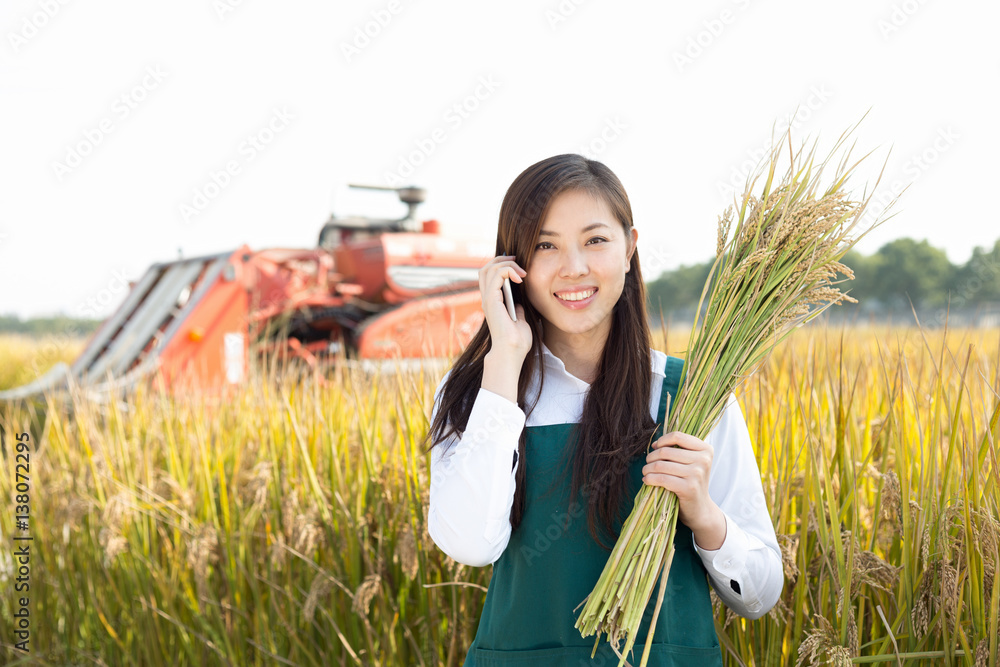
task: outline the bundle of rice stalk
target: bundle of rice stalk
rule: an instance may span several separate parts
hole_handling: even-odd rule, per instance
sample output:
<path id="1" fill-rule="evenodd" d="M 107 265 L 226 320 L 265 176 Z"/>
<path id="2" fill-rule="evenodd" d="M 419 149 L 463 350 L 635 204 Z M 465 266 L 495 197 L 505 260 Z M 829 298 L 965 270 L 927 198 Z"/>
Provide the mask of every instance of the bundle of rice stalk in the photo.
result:
<path id="1" fill-rule="evenodd" d="M 717 256 L 702 292 L 689 343 L 683 377 L 663 432 L 680 431 L 704 440 L 721 417 L 729 396 L 794 328 L 819 315 L 827 307 L 845 300 L 857 302 L 834 286 L 854 277 L 852 270 L 838 261 L 856 242 L 889 217 L 882 217 L 896 201 L 895 197 L 862 233 L 854 235 L 871 196 L 853 202 L 842 189 L 848 176 L 870 153 L 847 168 L 850 149 L 841 161 L 831 184 L 824 189 L 820 183 L 823 169 L 858 124 L 840 136 L 827 158 L 814 168 L 816 146 L 792 151 L 790 127 L 774 145 L 764 163 L 748 178 L 742 202 L 735 201 L 738 215 L 735 231 L 730 235 L 733 206 L 719 220 Z M 575 626 L 584 637 L 597 633 L 593 655 L 604 632 L 623 665 L 632 646 L 658 574 L 660 582 L 655 609 L 649 628 L 641 664 L 646 665 L 672 559 L 678 508 L 676 495 L 661 487 L 643 484 L 598 583 L 586 600 Z M 786 139 L 790 164 L 784 177 L 776 182 L 775 173 Z M 760 198 L 750 193 L 766 169 L 767 177 Z M 619 653 L 618 642 L 625 637 L 624 652 Z"/>

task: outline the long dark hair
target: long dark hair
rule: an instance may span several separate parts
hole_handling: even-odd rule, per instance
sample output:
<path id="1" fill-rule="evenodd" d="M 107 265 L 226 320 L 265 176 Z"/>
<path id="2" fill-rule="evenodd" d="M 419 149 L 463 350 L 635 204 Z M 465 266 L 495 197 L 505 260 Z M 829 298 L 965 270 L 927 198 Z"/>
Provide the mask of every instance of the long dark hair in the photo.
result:
<path id="1" fill-rule="evenodd" d="M 582 492 L 587 498 L 589 531 L 597 543 L 610 552 L 611 545 L 604 542 L 596 529 L 599 520 L 605 531 L 616 540 L 631 504 L 623 505 L 629 474 L 629 463 L 646 450 L 656 426 L 649 412 L 652 376 L 650 347 L 651 339 L 646 308 L 646 290 L 641 275 L 638 252 L 633 252 L 621 296 L 613 310 L 613 320 L 594 380 L 585 401 L 573 463 L 571 505 Z M 576 154 L 562 154 L 539 161 L 523 171 L 509 187 L 500 209 L 495 255 L 514 255 L 518 265 L 527 269 L 531 263 L 541 226 L 551 202 L 560 193 L 571 190 L 583 190 L 604 201 L 625 230 L 626 246 L 631 238 L 633 222 L 631 206 L 621 182 L 605 164 Z M 484 359 L 492 344 L 486 319 L 455 363 L 440 393 L 438 411 L 424 441 L 433 440 L 432 446 L 453 432 L 464 433 L 473 404 L 482 382 Z M 511 280 L 514 301 L 521 304 L 532 333 L 532 347 L 524 360 L 518 382 L 518 404 L 529 415 L 535 406 L 525 407 L 525 395 L 537 366 L 540 386 L 545 382 L 542 358 L 542 318 L 525 296 L 522 285 Z M 515 493 L 510 519 L 513 530 L 517 528 L 525 512 L 525 481 L 527 473 L 526 429 L 519 438 Z"/>

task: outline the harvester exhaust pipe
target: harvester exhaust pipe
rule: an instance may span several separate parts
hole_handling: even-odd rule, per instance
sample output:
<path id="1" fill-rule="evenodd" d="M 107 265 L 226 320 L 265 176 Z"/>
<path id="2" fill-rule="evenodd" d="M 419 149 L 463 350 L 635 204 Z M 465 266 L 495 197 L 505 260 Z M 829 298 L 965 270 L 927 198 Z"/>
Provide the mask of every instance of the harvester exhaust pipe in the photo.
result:
<path id="1" fill-rule="evenodd" d="M 417 206 L 425 201 L 427 194 L 425 189 L 414 186 L 395 187 L 359 184 L 348 184 L 350 188 L 397 192 L 399 199 L 408 206 L 407 215 L 398 219 L 387 219 L 349 216 L 341 218 L 331 213 L 329 220 L 325 223 L 320 232 L 317 244 L 320 248 L 331 249 L 340 243 L 342 239 L 359 232 L 363 234 L 373 234 L 384 232 L 420 231 L 416 217 Z"/>
<path id="2" fill-rule="evenodd" d="M 416 220 L 416 212 L 417 206 L 426 200 L 426 189 L 413 186 L 395 187 L 359 184 L 348 184 L 351 188 L 390 191 L 395 191 L 403 203 L 407 204 L 408 208 L 407 215 L 396 222 L 402 223 Z"/>

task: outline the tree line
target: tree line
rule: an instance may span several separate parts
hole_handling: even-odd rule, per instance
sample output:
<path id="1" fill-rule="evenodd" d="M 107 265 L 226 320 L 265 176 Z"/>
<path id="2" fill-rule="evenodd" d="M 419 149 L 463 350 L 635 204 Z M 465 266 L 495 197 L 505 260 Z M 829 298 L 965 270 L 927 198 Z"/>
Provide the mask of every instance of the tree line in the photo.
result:
<path id="1" fill-rule="evenodd" d="M 858 300 L 858 304 L 844 303 L 827 312 L 837 312 L 842 318 L 860 315 L 893 313 L 904 317 L 911 312 L 911 304 L 920 313 L 949 309 L 953 314 L 1000 307 L 1000 238 L 990 248 L 976 247 L 967 261 L 961 264 L 952 264 L 943 250 L 930 245 L 927 240 L 918 241 L 903 237 L 884 244 L 876 253 L 866 256 L 852 249 L 841 261 L 853 271 L 855 278 L 838 285 L 840 289 Z M 684 319 L 692 317 L 713 262 L 713 258 L 701 263 L 683 266 L 663 273 L 647 285 L 650 312 L 657 318 L 661 308 L 664 315 Z"/>
<path id="2" fill-rule="evenodd" d="M 46 317 L 29 318 L 23 321 L 17 314 L 0 314 L 0 333 L 6 333 L 19 334 L 30 337 L 39 337 L 55 334 L 68 334 L 74 336 L 86 336 L 96 331 L 102 320 L 82 319 L 61 315 Z"/>
<path id="3" fill-rule="evenodd" d="M 855 273 L 855 278 L 839 286 L 857 300 L 859 304 L 845 303 L 830 311 L 844 317 L 892 312 L 904 316 L 910 312 L 911 304 L 919 312 L 939 311 L 948 307 L 952 313 L 1000 306 L 1000 238 L 990 248 L 976 247 L 967 261 L 960 265 L 952 264 L 943 250 L 930 245 L 927 240 L 918 241 L 903 237 L 885 244 L 874 254 L 866 256 L 852 249 L 841 261 Z M 687 319 L 692 317 L 713 262 L 713 258 L 700 263 L 687 265 L 665 272 L 647 284 L 649 310 L 655 321 L 662 309 L 664 317 Z M 62 315 L 22 320 L 15 314 L 0 315 L 0 333 L 16 333 L 37 337 L 49 334 L 70 333 L 87 336 L 98 328 L 102 321 L 78 319 Z"/>

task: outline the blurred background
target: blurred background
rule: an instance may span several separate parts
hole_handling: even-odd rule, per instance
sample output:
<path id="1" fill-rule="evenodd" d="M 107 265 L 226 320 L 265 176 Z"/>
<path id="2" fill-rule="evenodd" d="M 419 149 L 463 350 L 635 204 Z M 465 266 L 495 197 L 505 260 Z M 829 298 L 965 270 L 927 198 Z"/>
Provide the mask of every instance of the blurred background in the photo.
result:
<path id="1" fill-rule="evenodd" d="M 31 329 L 22 320 L 60 315 L 101 320 L 125 299 L 124 280 L 137 280 L 150 264 L 238 248 L 312 248 L 330 213 L 398 217 L 406 210 L 394 196 L 346 188 L 349 182 L 428 189 L 418 217 L 438 219 L 442 235 L 494 241 L 499 206 L 508 185 L 526 166 L 551 155 L 573 151 L 607 163 L 623 181 L 632 202 L 645 280 L 708 261 L 714 253 L 717 219 L 777 133 L 792 125 L 794 139 L 819 138 L 820 153 L 867 113 L 856 132 L 856 157 L 875 151 L 854 182 L 861 193 L 885 167 L 873 211 L 908 185 L 893 218 L 858 244 L 859 253 L 875 257 L 887 243 L 908 239 L 883 253 L 884 277 L 858 259 L 856 296 L 894 276 L 901 279 L 875 296 L 942 307 L 950 292 L 963 291 L 970 303 L 998 297 L 968 277 L 997 280 L 997 216 L 987 201 L 995 176 L 999 132 L 994 117 L 1000 52 L 991 34 L 1000 6 L 986 2 L 852 1 L 833 5 L 772 1 L 728 0 L 694 6 L 576 0 L 504 3 L 503 7 L 456 2 L 270 3 L 253 0 L 204 0 L 157 5 L 100 0 L 88 3 L 11 0 L 0 6 L 5 45 L 0 50 L 0 310 L 5 328 Z M 666 308 L 683 308 L 682 279 L 655 295 Z M 986 269 L 969 264 L 978 245 Z"/>

